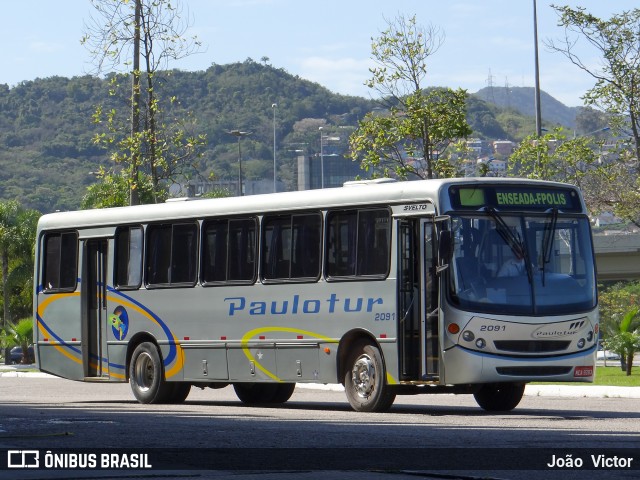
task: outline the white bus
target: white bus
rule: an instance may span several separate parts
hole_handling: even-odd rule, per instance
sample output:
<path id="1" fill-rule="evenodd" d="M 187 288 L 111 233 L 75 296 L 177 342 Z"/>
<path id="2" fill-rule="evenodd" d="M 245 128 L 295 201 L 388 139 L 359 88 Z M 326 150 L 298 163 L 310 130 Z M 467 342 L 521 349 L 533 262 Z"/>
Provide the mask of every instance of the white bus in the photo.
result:
<path id="1" fill-rule="evenodd" d="M 579 190 L 570 185 L 517 179 L 467 178 L 405 182 L 379 181 L 350 182 L 341 188 L 49 214 L 41 218 L 37 232 L 34 307 L 37 362 L 40 370 L 69 379 L 90 382 L 129 382 L 136 398 L 142 403 L 175 403 L 184 401 L 192 386 L 219 388 L 231 384 L 242 403 L 282 403 L 289 399 L 297 383 L 343 384 L 350 404 L 357 411 L 382 411 L 389 408 L 397 395 L 421 393 L 470 393 L 485 411 L 511 410 L 520 402 L 527 381 L 593 382 L 598 334 L 597 298 L 593 248 L 588 216 Z"/>

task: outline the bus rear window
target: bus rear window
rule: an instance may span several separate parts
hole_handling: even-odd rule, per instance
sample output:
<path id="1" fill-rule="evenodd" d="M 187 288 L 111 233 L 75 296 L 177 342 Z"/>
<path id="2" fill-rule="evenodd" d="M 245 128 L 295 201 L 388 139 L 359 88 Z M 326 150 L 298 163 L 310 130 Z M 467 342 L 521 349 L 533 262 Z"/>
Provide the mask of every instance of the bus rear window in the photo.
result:
<path id="1" fill-rule="evenodd" d="M 44 238 L 44 261 L 43 284 L 44 290 L 49 292 L 62 291 L 71 291 L 75 290 L 77 282 L 77 263 L 78 237 L 76 232 L 64 232 L 62 233 L 56 233 L 46 234 Z"/>

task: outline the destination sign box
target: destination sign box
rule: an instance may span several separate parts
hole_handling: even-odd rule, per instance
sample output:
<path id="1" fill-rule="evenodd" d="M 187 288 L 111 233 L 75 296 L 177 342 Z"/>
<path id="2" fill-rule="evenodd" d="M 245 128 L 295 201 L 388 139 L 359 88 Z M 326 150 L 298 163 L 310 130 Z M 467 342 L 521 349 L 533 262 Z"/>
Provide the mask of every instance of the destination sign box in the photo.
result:
<path id="1" fill-rule="evenodd" d="M 492 207 L 498 210 L 528 210 L 545 211 L 552 208 L 567 212 L 574 212 L 581 211 L 581 203 L 575 190 L 568 188 L 559 188 L 539 187 L 530 185 L 478 186 L 459 186 L 450 188 L 449 193 L 452 205 L 457 209 L 478 209 L 484 207 Z"/>

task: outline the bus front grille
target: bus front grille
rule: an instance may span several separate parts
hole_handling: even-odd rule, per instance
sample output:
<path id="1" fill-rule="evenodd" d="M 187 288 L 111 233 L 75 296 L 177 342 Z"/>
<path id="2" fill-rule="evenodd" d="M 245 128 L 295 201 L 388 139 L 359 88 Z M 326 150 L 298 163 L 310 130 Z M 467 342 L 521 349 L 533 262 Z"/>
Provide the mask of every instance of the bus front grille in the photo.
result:
<path id="1" fill-rule="evenodd" d="M 570 373 L 573 367 L 555 366 L 529 366 L 527 367 L 497 367 L 496 370 L 499 375 L 535 377 L 562 375 Z"/>
<path id="2" fill-rule="evenodd" d="M 560 352 L 566 350 L 570 345 L 570 341 L 531 340 L 524 340 L 520 341 L 512 340 L 505 340 L 503 341 L 495 341 L 494 344 L 497 350 L 505 352 L 520 353 L 537 353 Z"/>

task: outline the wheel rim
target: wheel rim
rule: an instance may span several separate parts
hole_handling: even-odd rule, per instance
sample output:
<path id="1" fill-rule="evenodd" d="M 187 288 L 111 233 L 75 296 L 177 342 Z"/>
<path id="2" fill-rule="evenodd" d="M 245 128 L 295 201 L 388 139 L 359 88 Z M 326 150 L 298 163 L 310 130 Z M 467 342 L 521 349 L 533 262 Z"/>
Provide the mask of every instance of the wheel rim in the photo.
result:
<path id="1" fill-rule="evenodd" d="M 151 387 L 155 377 L 153 360 L 147 352 L 143 352 L 137 358 L 134 371 L 134 380 L 140 391 L 147 392 Z"/>
<path id="2" fill-rule="evenodd" d="M 352 377 L 354 389 L 358 396 L 365 399 L 370 396 L 374 389 L 376 377 L 376 371 L 375 366 L 371 358 L 367 355 L 361 355 L 355 362 L 352 369 Z"/>

